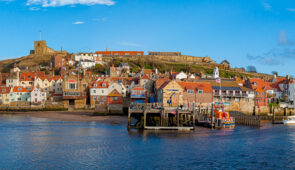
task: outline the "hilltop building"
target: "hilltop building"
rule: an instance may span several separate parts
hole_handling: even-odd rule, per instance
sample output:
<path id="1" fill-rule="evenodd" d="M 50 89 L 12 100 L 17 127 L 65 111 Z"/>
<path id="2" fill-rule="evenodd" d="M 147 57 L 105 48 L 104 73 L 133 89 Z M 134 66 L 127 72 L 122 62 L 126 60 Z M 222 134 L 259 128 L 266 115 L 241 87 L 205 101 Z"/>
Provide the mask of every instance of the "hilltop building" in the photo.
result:
<path id="1" fill-rule="evenodd" d="M 109 51 L 107 47 L 106 51 L 96 51 L 95 54 L 98 54 L 104 56 L 143 56 L 144 54 L 144 52 L 142 51 Z"/>

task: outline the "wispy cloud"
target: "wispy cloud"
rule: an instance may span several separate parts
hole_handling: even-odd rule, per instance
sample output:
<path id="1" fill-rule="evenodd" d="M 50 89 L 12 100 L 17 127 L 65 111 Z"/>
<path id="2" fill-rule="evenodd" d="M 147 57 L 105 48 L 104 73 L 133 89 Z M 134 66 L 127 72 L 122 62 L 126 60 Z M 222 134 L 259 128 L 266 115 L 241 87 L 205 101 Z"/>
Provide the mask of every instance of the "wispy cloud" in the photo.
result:
<path id="1" fill-rule="evenodd" d="M 39 11 L 41 9 L 37 7 L 30 7 L 29 10 L 34 11 Z"/>
<path id="2" fill-rule="evenodd" d="M 295 8 L 287 8 L 286 10 L 291 12 L 295 12 Z"/>
<path id="3" fill-rule="evenodd" d="M 265 1 L 263 1 L 262 4 L 265 10 L 271 10 L 272 8 L 272 6 L 268 3 Z"/>
<path id="4" fill-rule="evenodd" d="M 278 44 L 282 46 L 289 46 L 294 44 L 292 41 L 288 40 L 288 38 L 286 34 L 285 30 L 281 30 L 279 33 L 278 38 Z"/>
<path id="5" fill-rule="evenodd" d="M 143 47 L 143 45 L 131 42 L 129 42 L 123 41 L 125 42 L 120 42 L 117 44 L 124 46 L 137 47 Z"/>
<path id="6" fill-rule="evenodd" d="M 26 4 L 26 5 L 30 6 L 31 5 L 36 5 L 44 7 L 55 7 L 64 6 L 71 5 L 69 6 L 78 5 L 104 5 L 111 6 L 115 4 L 116 3 L 112 0 L 28 0 Z"/>
<path id="7" fill-rule="evenodd" d="M 279 32 L 278 41 L 278 46 L 269 50 L 261 55 L 255 55 L 247 54 L 247 59 L 258 62 L 265 65 L 272 65 L 270 66 L 277 65 L 283 65 L 287 62 L 290 62 L 290 60 L 295 60 L 295 49 L 293 41 L 288 40 L 286 32 L 283 30 Z"/>
<path id="8" fill-rule="evenodd" d="M 75 25 L 80 25 L 85 23 L 82 21 L 77 21 L 72 23 Z"/>

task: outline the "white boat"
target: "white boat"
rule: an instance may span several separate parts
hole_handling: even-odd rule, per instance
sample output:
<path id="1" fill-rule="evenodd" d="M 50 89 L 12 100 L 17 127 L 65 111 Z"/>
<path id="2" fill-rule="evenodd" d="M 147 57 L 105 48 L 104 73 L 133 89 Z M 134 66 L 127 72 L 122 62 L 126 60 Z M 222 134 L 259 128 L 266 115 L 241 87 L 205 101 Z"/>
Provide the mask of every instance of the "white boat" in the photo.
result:
<path id="1" fill-rule="evenodd" d="M 287 120 L 283 120 L 283 124 L 295 124 L 295 116 L 289 116 L 288 115 Z"/>

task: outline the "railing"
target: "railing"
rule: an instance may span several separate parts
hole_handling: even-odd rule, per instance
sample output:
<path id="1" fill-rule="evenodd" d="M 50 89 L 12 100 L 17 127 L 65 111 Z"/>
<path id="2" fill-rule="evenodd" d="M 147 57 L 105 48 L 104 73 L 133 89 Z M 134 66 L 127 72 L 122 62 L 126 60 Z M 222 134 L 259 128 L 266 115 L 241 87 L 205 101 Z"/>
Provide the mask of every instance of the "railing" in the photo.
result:
<path id="1" fill-rule="evenodd" d="M 63 92 L 63 96 L 85 96 L 85 93 L 83 92 Z"/>
<path id="2" fill-rule="evenodd" d="M 130 104 L 129 108 L 132 110 L 144 110 L 149 109 L 147 110 L 155 109 L 159 109 L 163 108 L 162 104 L 160 103 L 142 103 L 144 104 L 138 103 L 132 103 L 134 104 Z"/>
<path id="3" fill-rule="evenodd" d="M 231 97 L 248 97 L 248 95 L 247 94 L 243 94 L 235 93 L 236 94 L 230 93 L 221 93 L 223 94 L 218 93 L 214 93 L 214 96 L 218 96 Z"/>

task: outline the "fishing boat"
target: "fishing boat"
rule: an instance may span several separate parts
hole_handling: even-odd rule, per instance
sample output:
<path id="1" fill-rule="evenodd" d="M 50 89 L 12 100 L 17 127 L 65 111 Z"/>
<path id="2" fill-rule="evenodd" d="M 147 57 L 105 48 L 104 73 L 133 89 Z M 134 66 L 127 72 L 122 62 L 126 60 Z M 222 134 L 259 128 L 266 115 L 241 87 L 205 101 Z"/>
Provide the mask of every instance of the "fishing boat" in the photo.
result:
<path id="1" fill-rule="evenodd" d="M 233 117 L 230 117 L 230 115 L 227 111 L 226 113 L 224 107 L 225 104 L 222 102 L 216 102 L 214 106 L 214 114 L 216 118 L 215 123 L 216 128 L 234 128 L 235 126 L 235 121 Z"/>
<path id="2" fill-rule="evenodd" d="M 283 124 L 294 124 L 295 126 L 295 116 L 288 116 L 286 120 L 283 120 Z"/>

